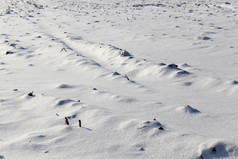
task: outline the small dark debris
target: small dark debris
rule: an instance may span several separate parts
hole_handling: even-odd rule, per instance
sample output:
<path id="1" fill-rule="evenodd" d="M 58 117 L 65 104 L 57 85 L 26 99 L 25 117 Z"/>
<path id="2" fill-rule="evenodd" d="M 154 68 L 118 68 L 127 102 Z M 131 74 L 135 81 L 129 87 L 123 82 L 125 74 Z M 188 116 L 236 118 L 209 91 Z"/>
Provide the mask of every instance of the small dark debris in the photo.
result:
<path id="1" fill-rule="evenodd" d="M 174 64 L 169 64 L 168 67 L 173 68 L 178 68 L 178 65 Z"/>
<path id="2" fill-rule="evenodd" d="M 76 101 L 79 102 L 80 102 L 80 100 Z"/>
<path id="3" fill-rule="evenodd" d="M 203 155 L 200 155 L 200 159 L 204 159 Z"/>
<path id="4" fill-rule="evenodd" d="M 81 120 L 79 120 L 79 127 L 83 126 L 81 124 Z"/>
<path id="5" fill-rule="evenodd" d="M 14 53 L 10 51 L 6 51 L 6 55 L 11 54 L 12 54 Z"/>
<path id="6" fill-rule="evenodd" d="M 141 146 L 140 151 L 144 151 L 146 150 L 142 147 Z"/>
<path id="7" fill-rule="evenodd" d="M 207 36 L 201 36 L 196 39 L 201 40 L 203 40 L 208 41 L 206 40 L 211 40 L 211 38 Z"/>
<path id="8" fill-rule="evenodd" d="M 157 128 L 160 130 L 164 130 L 164 128 L 162 127 Z"/>
<path id="9" fill-rule="evenodd" d="M 18 91 L 18 89 L 13 89 L 13 91 Z"/>
<path id="10" fill-rule="evenodd" d="M 76 118 L 77 116 L 78 115 L 74 115 L 66 117 L 69 119 Z"/>
<path id="11" fill-rule="evenodd" d="M 63 51 L 67 52 L 67 51 L 64 47 L 63 49 L 62 47 L 61 52 Z"/>
<path id="12" fill-rule="evenodd" d="M 125 73 L 125 77 L 128 79 L 126 80 L 131 80 L 129 78 Z"/>
<path id="13" fill-rule="evenodd" d="M 35 96 L 33 94 L 33 90 L 32 92 L 28 93 L 28 96 Z"/>
<path id="14" fill-rule="evenodd" d="M 156 118 L 152 119 L 155 121 L 156 121 Z"/>
<path id="15" fill-rule="evenodd" d="M 234 85 L 238 85 L 238 81 L 233 81 L 232 84 Z"/>
<path id="16" fill-rule="evenodd" d="M 97 90 L 97 88 L 93 88 L 93 90 Z"/>
<path id="17" fill-rule="evenodd" d="M 215 146 L 212 150 L 212 152 L 216 153 L 217 151 Z"/>
<path id="18" fill-rule="evenodd" d="M 68 125 L 69 125 L 69 122 L 67 117 L 65 117 L 65 124 Z"/>
<path id="19" fill-rule="evenodd" d="M 56 116 L 59 116 L 58 112 L 57 114 L 56 112 Z"/>
<path id="20" fill-rule="evenodd" d="M 17 45 L 13 43 L 14 44 L 10 44 L 11 47 L 15 47 Z"/>
<path id="21" fill-rule="evenodd" d="M 210 40 L 211 38 L 210 37 L 206 37 L 206 36 L 201 39 L 206 40 Z"/>

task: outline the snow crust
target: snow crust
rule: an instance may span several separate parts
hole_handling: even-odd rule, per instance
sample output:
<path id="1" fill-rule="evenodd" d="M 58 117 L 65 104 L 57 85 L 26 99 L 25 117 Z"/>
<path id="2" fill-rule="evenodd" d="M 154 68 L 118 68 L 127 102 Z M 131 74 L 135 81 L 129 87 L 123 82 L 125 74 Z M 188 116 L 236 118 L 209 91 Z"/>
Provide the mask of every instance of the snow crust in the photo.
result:
<path id="1" fill-rule="evenodd" d="M 113 159 L 159 159 L 206 159 L 225 158 L 234 159 L 238 158 L 238 81 L 238 1 L 232 0 L 94 0 L 0 0 L 0 155 L 0 159 L 40 159 L 44 158 L 55 159 Z M 82 125 L 79 127 L 79 119 Z"/>

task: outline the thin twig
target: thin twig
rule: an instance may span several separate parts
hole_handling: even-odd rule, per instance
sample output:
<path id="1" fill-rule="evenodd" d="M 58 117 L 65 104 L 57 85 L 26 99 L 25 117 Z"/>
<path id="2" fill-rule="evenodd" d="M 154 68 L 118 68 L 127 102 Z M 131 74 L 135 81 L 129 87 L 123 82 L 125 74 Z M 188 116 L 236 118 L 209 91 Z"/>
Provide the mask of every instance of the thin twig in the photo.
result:
<path id="1" fill-rule="evenodd" d="M 79 127 L 81 127 L 81 120 L 79 120 Z"/>
<path id="2" fill-rule="evenodd" d="M 68 125 L 69 125 L 69 122 L 67 117 L 65 117 L 65 124 Z"/>
<path id="3" fill-rule="evenodd" d="M 125 73 L 125 77 L 128 79 L 126 80 L 131 80 L 129 78 Z"/>
<path id="4" fill-rule="evenodd" d="M 63 51 L 67 52 L 67 51 L 64 47 L 63 49 L 62 47 L 61 52 Z"/>

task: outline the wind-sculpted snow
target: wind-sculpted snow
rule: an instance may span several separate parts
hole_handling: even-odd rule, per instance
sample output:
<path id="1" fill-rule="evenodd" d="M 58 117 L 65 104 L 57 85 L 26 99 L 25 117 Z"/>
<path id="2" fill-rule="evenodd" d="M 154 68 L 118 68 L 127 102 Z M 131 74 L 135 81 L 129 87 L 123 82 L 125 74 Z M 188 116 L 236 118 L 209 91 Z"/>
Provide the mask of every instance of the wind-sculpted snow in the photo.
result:
<path id="1" fill-rule="evenodd" d="M 238 86 L 237 22 L 238 8 L 238 1 L 212 0 L 199 0 L 195 1 L 175 0 L 99 0 L 2 0 L 0 4 L 0 142 L 0 159 L 37 159 L 48 158 L 52 159 L 65 158 L 76 159 L 80 158 L 95 159 L 119 159 L 123 158 L 138 159 L 192 159 L 237 158 L 238 154 L 237 144 L 238 132 L 237 126 L 238 116 L 237 104 Z"/>

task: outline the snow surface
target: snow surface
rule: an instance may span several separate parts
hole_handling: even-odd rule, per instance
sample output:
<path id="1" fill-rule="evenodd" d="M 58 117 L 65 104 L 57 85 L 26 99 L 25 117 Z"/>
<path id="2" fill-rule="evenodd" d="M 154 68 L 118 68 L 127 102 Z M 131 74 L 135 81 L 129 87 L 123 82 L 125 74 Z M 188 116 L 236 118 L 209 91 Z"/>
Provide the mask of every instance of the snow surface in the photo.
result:
<path id="1" fill-rule="evenodd" d="M 136 158 L 147 159 L 195 159 L 238 158 L 238 60 L 238 2 L 233 0 L 60 0 L 0 0 L 0 147 L 0 159 L 40 159 L 44 158 L 55 159 L 132 159 Z M 65 117 L 67 118 L 70 125 L 66 125 Z M 79 128 L 79 119 L 83 124 Z"/>

